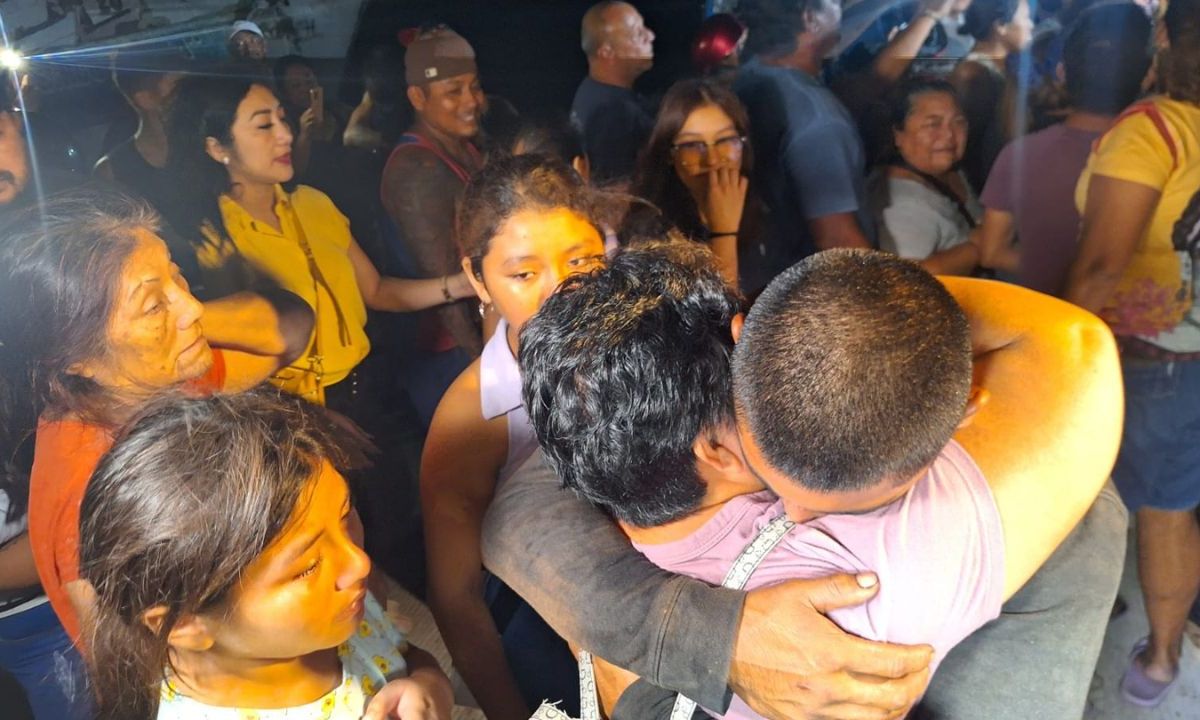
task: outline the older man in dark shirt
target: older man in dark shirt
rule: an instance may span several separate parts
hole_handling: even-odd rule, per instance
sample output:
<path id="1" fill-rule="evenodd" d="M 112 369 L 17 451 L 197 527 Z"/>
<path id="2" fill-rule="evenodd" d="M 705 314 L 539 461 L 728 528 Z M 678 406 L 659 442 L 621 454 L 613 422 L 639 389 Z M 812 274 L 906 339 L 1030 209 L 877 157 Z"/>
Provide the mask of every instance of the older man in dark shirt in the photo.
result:
<path id="1" fill-rule="evenodd" d="M 632 88 L 636 79 L 652 67 L 654 33 L 647 28 L 640 13 L 629 3 L 606 1 L 595 5 L 587 11 L 582 22 L 582 47 L 588 58 L 589 72 L 576 91 L 571 112 L 572 122 L 583 132 L 585 149 L 590 161 L 592 181 L 599 183 L 628 179 L 632 173 L 637 155 L 653 127 L 654 118 Z"/>

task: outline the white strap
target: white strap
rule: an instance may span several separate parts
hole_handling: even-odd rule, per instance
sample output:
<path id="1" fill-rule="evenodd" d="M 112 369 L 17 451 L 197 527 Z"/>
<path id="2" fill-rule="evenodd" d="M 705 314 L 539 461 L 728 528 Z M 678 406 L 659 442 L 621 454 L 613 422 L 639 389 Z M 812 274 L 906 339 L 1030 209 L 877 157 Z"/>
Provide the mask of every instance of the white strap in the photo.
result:
<path id="1" fill-rule="evenodd" d="M 579 667 L 581 710 L 581 720 L 601 720 L 597 688 L 594 673 L 594 667 L 591 654 L 586 651 L 580 651 L 578 667 Z"/>
<path id="2" fill-rule="evenodd" d="M 795 524 L 784 515 L 780 515 L 763 528 L 755 538 L 741 553 L 725 576 L 722 587 L 739 590 L 743 589 L 754 572 L 766 557 L 783 539 Z M 697 703 L 679 693 L 672 709 L 670 720 L 690 720 L 696 709 Z"/>
<path id="3" fill-rule="evenodd" d="M 543 702 L 531 717 L 530 720 L 573 720 L 568 714 L 559 709 L 555 705 Z"/>
<path id="4" fill-rule="evenodd" d="M 722 583 L 723 588 L 742 590 L 752 575 L 766 557 L 783 539 L 796 524 L 781 514 L 765 526 L 743 550 L 728 571 Z M 591 653 L 581 651 L 579 657 L 581 704 L 581 720 L 601 720 Z M 697 707 L 696 703 L 680 694 L 676 698 L 669 720 L 690 720 Z"/>

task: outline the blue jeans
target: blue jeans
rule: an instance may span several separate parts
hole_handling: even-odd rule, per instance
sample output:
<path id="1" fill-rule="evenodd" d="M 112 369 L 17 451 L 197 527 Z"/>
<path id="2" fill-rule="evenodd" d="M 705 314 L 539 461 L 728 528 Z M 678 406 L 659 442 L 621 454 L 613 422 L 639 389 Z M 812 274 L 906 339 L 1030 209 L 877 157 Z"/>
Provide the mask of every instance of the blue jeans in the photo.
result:
<path id="1" fill-rule="evenodd" d="M 89 720 L 94 714 L 84 664 L 48 602 L 0 619 L 0 667 L 12 675 L 24 688 L 36 720 Z"/>
<path id="2" fill-rule="evenodd" d="M 577 662 L 567 645 L 534 610 L 531 606 L 498 578 L 488 573 L 485 580 L 484 591 L 485 599 L 501 637 L 506 658 L 523 699 L 530 708 L 536 708 L 545 700 L 552 702 L 561 701 L 559 709 L 572 717 L 579 716 L 579 679 Z"/>
<path id="3" fill-rule="evenodd" d="M 1146 507 L 1169 511 L 1188 511 L 1200 506 L 1200 361 L 1162 362 L 1124 358 L 1123 365 L 1126 399 L 1124 433 L 1113 479 L 1131 513 Z"/>

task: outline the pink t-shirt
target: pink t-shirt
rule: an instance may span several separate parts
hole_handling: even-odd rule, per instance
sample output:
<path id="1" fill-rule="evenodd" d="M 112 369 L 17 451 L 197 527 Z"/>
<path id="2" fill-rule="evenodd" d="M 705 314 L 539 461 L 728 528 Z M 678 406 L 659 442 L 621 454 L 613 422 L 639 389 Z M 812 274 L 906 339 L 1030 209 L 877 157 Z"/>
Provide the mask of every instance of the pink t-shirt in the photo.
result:
<path id="1" fill-rule="evenodd" d="M 843 572 L 874 571 L 882 583 L 877 597 L 864 605 L 833 611 L 830 617 L 846 631 L 869 639 L 911 644 L 928 643 L 935 648 L 934 668 L 956 644 L 999 614 L 1003 600 L 1004 572 L 1004 536 L 996 504 L 981 471 L 961 446 L 951 441 L 924 477 L 902 498 L 882 508 L 861 515 L 827 515 L 792 528 L 784 540 L 771 551 L 750 578 L 746 589 Z M 687 538 L 660 545 L 634 544 L 648 559 L 663 569 L 719 585 L 736 558 L 766 524 L 785 512 L 781 503 L 768 491 L 732 498 L 711 520 Z M 755 719 L 762 718 L 735 696 L 724 719 Z"/>

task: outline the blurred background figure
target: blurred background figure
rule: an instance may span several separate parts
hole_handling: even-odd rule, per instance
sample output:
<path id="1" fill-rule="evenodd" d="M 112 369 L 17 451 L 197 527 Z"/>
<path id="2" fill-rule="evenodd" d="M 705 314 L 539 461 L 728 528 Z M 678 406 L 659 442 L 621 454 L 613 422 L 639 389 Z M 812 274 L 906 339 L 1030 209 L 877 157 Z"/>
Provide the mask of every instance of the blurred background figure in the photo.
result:
<path id="1" fill-rule="evenodd" d="M 586 153 L 592 162 L 593 181 L 599 184 L 628 181 L 633 172 L 635 160 L 653 125 L 653 116 L 642 99 L 633 91 L 634 81 L 654 66 L 654 34 L 645 25 L 642 15 L 631 4 L 606 0 L 591 7 L 584 16 L 581 26 L 581 45 L 588 61 L 588 73 L 577 89 L 571 109 L 571 119 L 583 132 Z"/>
<path id="2" fill-rule="evenodd" d="M 236 60 L 248 61 L 257 63 L 265 60 L 268 53 L 268 43 L 262 30 L 256 23 L 246 20 L 238 20 L 232 24 L 227 44 L 230 57 Z"/>
<path id="3" fill-rule="evenodd" d="M 747 29 L 733 14 L 719 13 L 711 16 L 702 23 L 691 46 L 691 57 L 694 68 L 701 75 L 732 81 L 732 76 L 739 64 L 741 51 L 747 37 Z"/>

